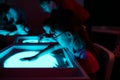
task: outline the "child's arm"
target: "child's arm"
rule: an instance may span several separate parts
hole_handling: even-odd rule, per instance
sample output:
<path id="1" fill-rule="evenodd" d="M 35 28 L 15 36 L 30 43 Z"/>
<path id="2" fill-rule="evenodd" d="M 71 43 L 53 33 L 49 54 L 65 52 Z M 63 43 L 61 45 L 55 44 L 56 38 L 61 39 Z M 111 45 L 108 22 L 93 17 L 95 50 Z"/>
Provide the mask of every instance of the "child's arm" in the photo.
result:
<path id="1" fill-rule="evenodd" d="M 54 46 L 49 45 L 48 47 L 43 50 L 42 50 L 37 54 L 31 57 L 20 58 L 22 59 L 19 60 L 34 60 L 44 55 L 54 51 L 62 48 L 58 43 L 56 44 L 52 45 Z"/>

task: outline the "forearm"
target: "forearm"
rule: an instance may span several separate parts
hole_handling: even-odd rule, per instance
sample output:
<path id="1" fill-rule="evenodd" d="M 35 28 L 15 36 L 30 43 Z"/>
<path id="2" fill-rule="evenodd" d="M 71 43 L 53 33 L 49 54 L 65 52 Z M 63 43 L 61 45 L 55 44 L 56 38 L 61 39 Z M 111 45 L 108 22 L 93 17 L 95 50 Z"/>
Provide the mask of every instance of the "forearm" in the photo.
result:
<path id="1" fill-rule="evenodd" d="M 46 48 L 45 49 L 40 51 L 41 52 L 36 55 L 38 57 L 39 57 L 52 52 L 54 51 L 62 48 L 63 47 L 59 45 L 61 44 L 54 44 L 52 47 L 51 45 Z"/>

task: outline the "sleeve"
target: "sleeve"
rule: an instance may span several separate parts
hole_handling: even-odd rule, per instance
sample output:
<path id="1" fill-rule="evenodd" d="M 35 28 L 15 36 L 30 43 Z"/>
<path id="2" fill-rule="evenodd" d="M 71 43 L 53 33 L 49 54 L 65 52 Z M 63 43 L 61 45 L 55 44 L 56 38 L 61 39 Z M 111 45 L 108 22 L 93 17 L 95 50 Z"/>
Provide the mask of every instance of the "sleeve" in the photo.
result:
<path id="1" fill-rule="evenodd" d="M 99 69 L 99 64 L 97 60 L 92 54 L 91 52 L 87 51 L 86 56 L 86 58 L 84 59 L 78 59 L 79 64 L 82 66 L 85 71 L 89 74 L 97 72 Z"/>

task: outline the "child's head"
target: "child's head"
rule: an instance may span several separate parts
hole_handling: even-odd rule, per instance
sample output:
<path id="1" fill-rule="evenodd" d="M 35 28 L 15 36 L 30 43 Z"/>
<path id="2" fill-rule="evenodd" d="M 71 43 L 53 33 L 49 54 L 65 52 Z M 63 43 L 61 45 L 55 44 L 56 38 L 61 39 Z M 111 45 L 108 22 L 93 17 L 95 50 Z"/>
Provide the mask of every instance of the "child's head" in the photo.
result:
<path id="1" fill-rule="evenodd" d="M 81 36 L 82 38 L 82 34 L 79 34 L 83 32 L 83 28 L 80 20 L 71 10 L 64 10 L 60 11 L 58 10 L 54 10 L 51 14 L 50 19 L 49 17 L 46 21 L 46 24 L 44 25 L 48 24 L 46 25 L 50 26 L 50 28 L 54 34 L 53 37 L 55 39 L 62 45 L 65 47 L 68 47 L 68 45 L 72 45 L 73 44 L 75 40 L 79 38 L 79 40 Z"/>

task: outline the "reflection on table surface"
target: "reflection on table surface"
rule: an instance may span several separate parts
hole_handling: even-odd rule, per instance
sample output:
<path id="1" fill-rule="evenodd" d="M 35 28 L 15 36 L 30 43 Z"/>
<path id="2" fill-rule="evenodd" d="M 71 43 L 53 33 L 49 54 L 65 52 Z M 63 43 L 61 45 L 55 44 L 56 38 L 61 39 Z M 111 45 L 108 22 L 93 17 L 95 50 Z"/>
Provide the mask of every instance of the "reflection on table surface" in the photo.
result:
<path id="1" fill-rule="evenodd" d="M 9 80 L 9 79 L 13 80 L 17 79 L 26 80 L 26 79 L 30 80 L 32 77 L 32 79 L 43 80 L 89 80 L 89 78 L 87 74 L 84 71 L 81 66 L 77 64 L 76 60 L 72 57 L 70 53 L 64 51 L 64 49 L 60 49 L 55 51 L 51 53 L 46 53 L 45 55 L 41 56 L 35 60 L 31 61 L 25 60 L 26 61 L 21 61 L 20 59 L 25 57 L 29 57 L 33 56 L 38 53 L 42 50 L 46 48 L 50 43 L 46 44 L 42 43 L 33 44 L 33 43 L 24 44 L 24 43 L 19 44 L 17 43 L 12 45 L 11 45 L 0 51 L 0 73 L 2 73 L 2 75 L 0 75 L 0 79 Z"/>
<path id="2" fill-rule="evenodd" d="M 53 37 L 40 36 L 18 36 L 15 41 L 14 43 L 44 43 L 55 42 L 57 41 L 52 38 Z"/>
<path id="3" fill-rule="evenodd" d="M 11 46 L 3 51 L 2 51 L 0 55 L 0 59 L 1 67 L 9 68 L 13 67 L 11 68 L 41 68 L 39 67 L 46 68 L 44 67 L 53 68 L 72 68 L 73 66 L 72 62 L 70 62 L 70 60 L 66 52 L 65 54 L 62 49 L 55 51 L 52 53 L 46 53 L 45 55 L 41 56 L 36 59 L 32 61 L 24 60 L 25 61 L 20 60 L 21 58 L 30 57 L 31 57 L 37 54 L 42 50 L 47 47 L 46 43 L 45 45 L 41 44 L 43 45 L 39 44 L 38 45 L 36 44 L 17 44 L 19 45 L 15 45 Z"/>
<path id="4" fill-rule="evenodd" d="M 52 67 L 57 67 L 58 63 L 54 56 L 51 56 L 53 55 L 49 53 L 47 54 L 42 56 L 36 60 L 30 61 L 24 60 L 26 61 L 22 61 L 19 59 L 26 57 L 30 57 L 35 55 L 39 53 L 39 51 L 22 51 L 24 52 L 19 52 L 5 60 L 4 64 L 4 68 L 21 68 L 24 67 L 22 68 L 28 67 L 26 68 L 31 68 L 35 67 L 33 68 L 37 67 L 35 68 L 39 67 L 37 68 L 44 67 L 45 68 L 46 67 L 50 68 L 50 67 L 54 68 Z"/>
<path id="5" fill-rule="evenodd" d="M 71 65 L 70 67 L 70 64 L 68 64 L 67 59 L 63 56 L 65 55 L 60 54 L 48 53 L 42 56 L 35 60 L 31 61 L 26 60 L 22 61 L 19 59 L 26 57 L 30 57 L 35 55 L 40 52 L 38 51 L 24 51 L 16 53 L 14 55 L 6 59 L 4 63 L 4 68 L 57 68 L 61 67 L 62 69 L 62 67 L 66 68 L 70 68 L 71 67 L 71 68 L 74 66 Z"/>

